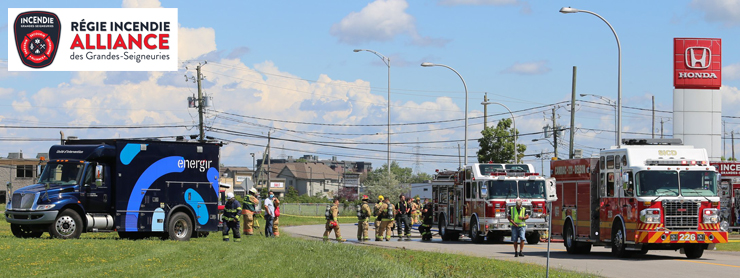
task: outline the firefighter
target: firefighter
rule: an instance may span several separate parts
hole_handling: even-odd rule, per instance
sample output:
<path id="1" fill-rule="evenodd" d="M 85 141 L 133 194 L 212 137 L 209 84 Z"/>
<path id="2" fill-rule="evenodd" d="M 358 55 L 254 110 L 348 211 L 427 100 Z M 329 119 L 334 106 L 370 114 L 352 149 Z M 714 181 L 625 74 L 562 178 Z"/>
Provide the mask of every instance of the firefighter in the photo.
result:
<path id="1" fill-rule="evenodd" d="M 422 222 L 419 228 L 419 232 L 420 232 L 422 237 L 422 241 L 431 241 L 432 238 L 431 229 L 433 218 L 433 210 L 432 205 L 429 199 L 425 199 L 425 203 L 423 207 L 420 211 L 422 214 Z"/>
<path id="2" fill-rule="evenodd" d="M 279 198 L 275 197 L 271 199 L 273 199 L 273 203 L 275 208 L 275 217 L 273 221 L 273 232 L 275 237 L 279 237 L 279 223 L 280 209 L 279 207 L 280 203 Z M 271 193 L 270 197 L 274 196 L 272 192 Z"/>
<path id="3" fill-rule="evenodd" d="M 515 253 L 515 257 L 524 257 L 523 253 L 522 253 L 524 245 L 525 238 L 526 226 L 525 220 L 530 218 L 526 213 L 525 208 L 522 207 L 522 200 L 517 198 L 516 202 L 516 206 L 512 206 L 510 209 L 508 219 L 511 224 L 511 231 L 512 235 L 511 237 L 514 247 Z M 519 251 L 517 251 L 517 245 L 519 245 Z"/>
<path id="4" fill-rule="evenodd" d="M 396 219 L 396 225 L 397 225 L 399 241 L 402 240 L 403 235 L 408 239 L 410 239 L 410 213 L 411 209 L 404 195 L 399 195 L 399 201 L 395 207 L 397 212 L 395 217 Z"/>
<path id="5" fill-rule="evenodd" d="M 419 223 L 419 218 L 421 207 L 419 202 L 420 198 L 416 197 L 410 204 L 411 210 L 411 224 L 412 226 L 418 223 Z"/>
<path id="6" fill-rule="evenodd" d="M 380 211 L 381 219 L 381 223 L 380 238 L 384 238 L 383 234 L 385 234 L 385 240 L 388 241 L 390 240 L 392 232 L 392 224 L 394 221 L 394 209 L 392 204 L 391 204 L 389 199 L 385 199 L 381 207 Z"/>
<path id="7" fill-rule="evenodd" d="M 332 205 L 329 210 L 326 214 L 326 219 L 325 232 L 323 235 L 323 240 L 328 241 L 329 234 L 334 231 L 337 241 L 342 242 L 347 241 L 342 238 L 339 226 L 337 221 L 338 217 L 338 209 L 339 199 L 335 198 Z"/>
<path id="8" fill-rule="evenodd" d="M 369 200 L 367 195 L 363 195 L 362 202 L 360 209 L 358 213 L 358 226 L 357 237 L 358 241 L 369 240 L 368 233 L 368 221 L 371 214 L 370 208 L 368 204 Z"/>
<path id="9" fill-rule="evenodd" d="M 249 191 L 244 201 L 243 208 L 244 208 L 242 212 L 245 216 L 244 223 L 245 221 L 244 227 L 244 231 L 245 235 L 253 235 L 254 233 L 253 228 L 254 230 L 254 215 L 256 210 L 259 206 L 259 199 L 257 198 L 259 194 L 255 188 L 249 189 Z"/>
<path id="10" fill-rule="evenodd" d="M 241 242 L 241 237 L 239 229 L 240 220 L 239 213 L 242 209 L 238 201 L 236 201 L 233 193 L 228 191 L 227 196 L 228 200 L 225 206 L 224 212 L 222 216 L 222 220 L 226 223 L 226 227 L 223 231 L 223 241 L 229 241 L 229 231 L 233 230 L 235 242 Z"/>
<path id="11" fill-rule="evenodd" d="M 382 239 L 381 224 L 381 220 L 382 218 L 380 214 L 381 214 L 381 208 L 383 204 L 384 197 L 381 195 L 378 196 L 378 201 L 375 205 L 374 208 L 374 212 L 373 214 L 376 218 L 374 223 L 374 227 L 376 236 L 376 241 L 381 241 Z"/>

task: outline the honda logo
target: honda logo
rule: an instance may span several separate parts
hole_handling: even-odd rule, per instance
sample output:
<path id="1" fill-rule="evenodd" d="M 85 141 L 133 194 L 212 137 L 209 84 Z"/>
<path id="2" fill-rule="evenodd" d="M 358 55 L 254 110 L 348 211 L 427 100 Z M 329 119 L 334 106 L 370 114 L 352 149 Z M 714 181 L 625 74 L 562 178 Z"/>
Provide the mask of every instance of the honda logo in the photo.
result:
<path id="1" fill-rule="evenodd" d="M 708 68 L 711 64 L 711 50 L 707 47 L 687 47 L 685 54 L 685 59 L 687 68 L 692 69 L 704 69 Z M 697 53 L 701 53 L 701 57 L 697 58 Z M 699 66 L 696 65 L 699 64 Z"/>

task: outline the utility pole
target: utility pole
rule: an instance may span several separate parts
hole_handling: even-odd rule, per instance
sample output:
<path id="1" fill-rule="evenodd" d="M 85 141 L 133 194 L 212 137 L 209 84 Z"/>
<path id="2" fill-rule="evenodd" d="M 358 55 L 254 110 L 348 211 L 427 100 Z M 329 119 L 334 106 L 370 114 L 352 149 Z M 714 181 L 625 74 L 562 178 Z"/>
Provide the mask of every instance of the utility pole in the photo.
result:
<path id="1" fill-rule="evenodd" d="M 484 130 L 487 126 L 487 107 L 489 99 L 487 97 L 487 91 L 484 95 L 484 102 L 482 103 L 484 107 Z"/>
<path id="2" fill-rule="evenodd" d="M 734 129 L 731 133 L 731 138 L 732 154 L 732 161 L 736 161 L 735 157 L 734 142 Z"/>
<path id="3" fill-rule="evenodd" d="M 556 123 L 556 114 L 555 112 L 556 110 L 554 106 L 552 109 L 553 134 L 553 138 L 554 156 L 556 159 L 558 156 L 558 149 L 557 151 L 558 145 L 558 132 L 559 130 Z"/>
<path id="4" fill-rule="evenodd" d="M 662 117 L 661 116 L 661 120 L 660 125 L 661 123 L 660 132 L 660 137 L 661 139 L 664 138 L 663 135 L 663 127 L 665 122 L 669 122 L 668 121 L 664 121 Z"/>
<path id="5" fill-rule="evenodd" d="M 651 127 L 652 133 L 652 137 L 654 140 L 655 136 L 655 98 L 656 97 L 652 96 L 652 119 L 651 124 L 652 122 L 652 129 Z"/>
<path id="6" fill-rule="evenodd" d="M 199 137 L 201 142 L 205 141 L 204 129 L 203 118 L 203 98 L 201 82 L 202 78 L 201 69 L 202 66 L 199 64 L 196 68 L 197 74 L 196 79 L 197 83 L 198 95 L 198 103 L 199 125 Z"/>
<path id="7" fill-rule="evenodd" d="M 574 143 L 575 113 L 576 109 L 575 105 L 576 95 L 576 79 L 577 67 L 573 65 L 572 84 L 572 94 L 571 103 L 570 132 L 569 137 L 570 135 L 569 150 L 569 159 L 574 159 Z"/>
<path id="8" fill-rule="evenodd" d="M 724 160 L 727 160 L 726 153 L 726 133 L 725 129 L 726 123 L 723 119 L 722 124 L 722 130 L 723 128 L 722 135 L 722 144 L 723 142 L 722 149 L 722 158 L 724 158 Z"/>
<path id="9" fill-rule="evenodd" d="M 457 148 L 458 146 L 458 155 L 459 165 L 458 170 L 462 170 L 462 166 L 461 168 L 462 163 L 460 157 L 461 156 L 460 151 L 460 145 L 458 142 L 457 146 L 458 144 Z"/>
<path id="10" fill-rule="evenodd" d="M 270 147 L 271 137 L 271 131 L 268 130 L 268 135 L 267 154 L 267 188 L 268 192 L 270 191 L 271 181 L 270 163 L 271 157 L 271 151 Z"/>

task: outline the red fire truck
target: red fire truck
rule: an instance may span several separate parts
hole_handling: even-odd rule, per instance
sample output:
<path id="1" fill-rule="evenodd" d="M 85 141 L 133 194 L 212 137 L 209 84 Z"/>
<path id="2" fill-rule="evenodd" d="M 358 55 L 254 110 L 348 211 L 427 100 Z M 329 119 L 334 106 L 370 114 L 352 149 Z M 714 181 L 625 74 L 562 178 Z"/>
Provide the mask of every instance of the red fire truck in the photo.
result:
<path id="1" fill-rule="evenodd" d="M 634 253 L 646 253 L 650 250 L 680 250 L 689 258 L 700 258 L 705 249 L 713 248 L 715 244 L 727 242 L 728 233 L 720 229 L 718 186 L 718 175 L 714 167 L 709 164 L 706 150 L 682 145 L 680 139 L 625 139 L 624 146 L 601 151 L 599 158 L 556 160 L 551 162 L 552 177 L 557 178 L 556 189 L 560 200 L 553 203 L 553 237 L 562 236 L 568 253 L 589 253 L 592 245 L 610 247 L 613 254 L 619 257 L 627 257 Z"/>
<path id="2" fill-rule="evenodd" d="M 481 242 L 486 239 L 492 242 L 502 242 L 504 237 L 511 233 L 507 215 L 509 208 L 515 204 L 517 198 L 522 199 L 526 212 L 532 217 L 526 221 L 527 225 L 526 239 L 531 244 L 539 243 L 540 235 L 548 231 L 548 223 L 546 217 L 547 212 L 545 204 L 547 198 L 554 198 L 555 182 L 530 171 L 533 167 L 527 164 L 511 164 L 475 163 L 461 171 L 438 173 L 432 183 L 432 195 L 435 205 L 434 221 L 438 228 L 443 240 L 458 240 L 461 234 L 467 236 L 475 242 Z"/>

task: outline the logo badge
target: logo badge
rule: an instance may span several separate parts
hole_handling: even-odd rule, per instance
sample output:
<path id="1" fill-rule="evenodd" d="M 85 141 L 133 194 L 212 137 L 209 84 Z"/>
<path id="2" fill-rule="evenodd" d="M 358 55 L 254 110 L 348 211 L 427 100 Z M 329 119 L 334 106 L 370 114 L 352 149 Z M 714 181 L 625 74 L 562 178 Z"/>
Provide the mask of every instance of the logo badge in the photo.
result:
<path id="1" fill-rule="evenodd" d="M 13 26 L 17 51 L 23 64 L 32 68 L 43 68 L 49 66 L 54 60 L 57 51 L 60 38 L 61 28 L 61 23 L 58 16 L 54 13 L 42 11 L 32 11 L 19 14 L 16 18 Z"/>
<path id="2" fill-rule="evenodd" d="M 685 59 L 687 68 L 692 69 L 704 69 L 708 68 L 711 64 L 711 49 L 707 47 L 687 47 L 685 53 Z M 697 58 L 697 53 L 701 53 L 700 58 Z M 697 63 L 699 64 L 697 67 Z"/>

